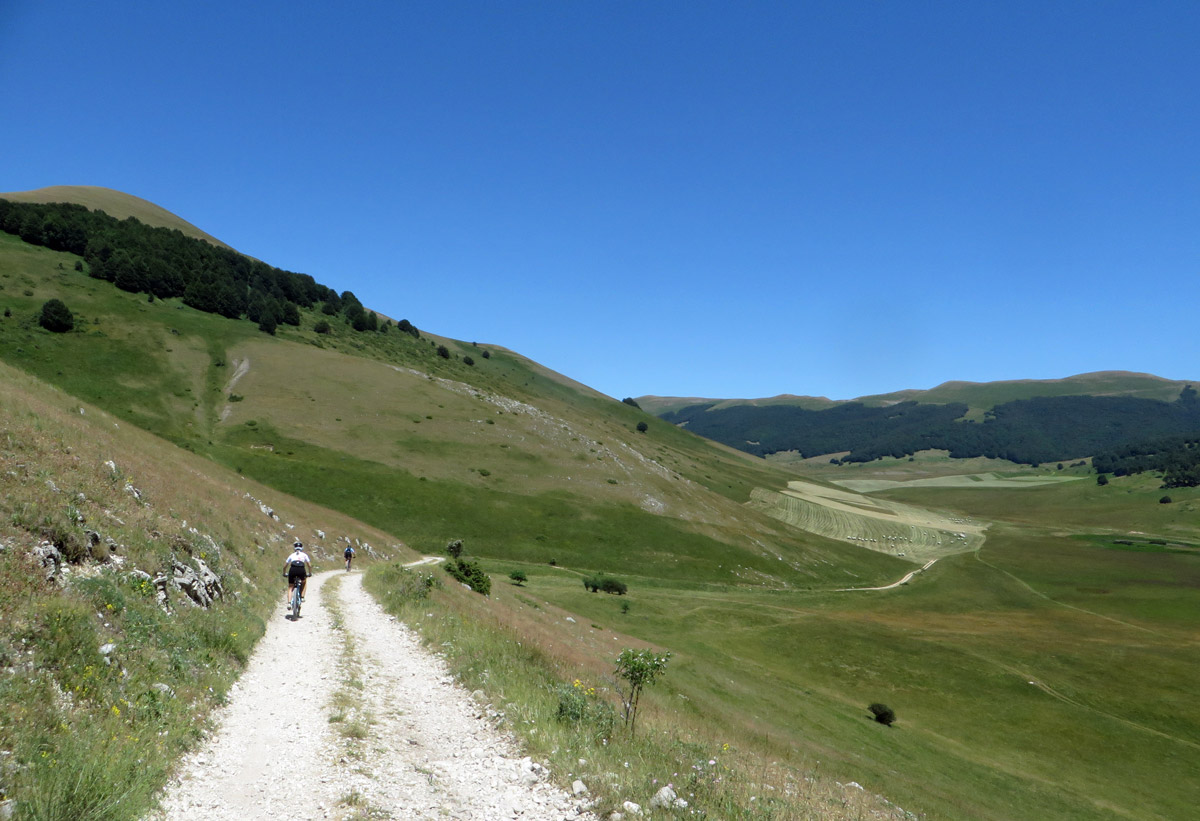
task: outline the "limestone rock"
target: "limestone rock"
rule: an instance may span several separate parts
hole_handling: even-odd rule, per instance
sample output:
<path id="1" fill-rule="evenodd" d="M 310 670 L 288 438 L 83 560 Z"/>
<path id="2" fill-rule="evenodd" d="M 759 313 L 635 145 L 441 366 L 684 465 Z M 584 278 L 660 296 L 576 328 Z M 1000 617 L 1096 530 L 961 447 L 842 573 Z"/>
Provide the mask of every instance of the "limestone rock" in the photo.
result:
<path id="1" fill-rule="evenodd" d="M 661 788 L 649 802 L 649 807 L 653 809 L 663 809 L 672 807 L 677 797 L 675 792 L 670 785 L 666 785 Z"/>
<path id="2" fill-rule="evenodd" d="M 48 541 L 42 541 L 33 551 L 33 556 L 46 571 L 46 580 L 53 580 L 58 577 L 63 561 L 62 554 L 54 544 Z"/>

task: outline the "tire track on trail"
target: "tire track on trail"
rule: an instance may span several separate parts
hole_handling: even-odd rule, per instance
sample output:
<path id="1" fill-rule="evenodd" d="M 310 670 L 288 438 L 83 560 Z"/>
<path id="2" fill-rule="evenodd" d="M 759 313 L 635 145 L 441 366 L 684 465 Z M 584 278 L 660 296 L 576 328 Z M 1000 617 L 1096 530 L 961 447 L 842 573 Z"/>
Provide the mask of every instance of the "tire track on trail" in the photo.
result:
<path id="1" fill-rule="evenodd" d="M 372 818 L 557 821 L 595 818 L 549 781 L 546 770 L 520 753 L 511 737 L 490 723 L 487 711 L 453 680 L 441 660 L 424 649 L 417 635 L 385 612 L 361 587 L 361 572 L 326 571 L 311 578 L 306 603 L 298 622 L 287 621 L 281 602 L 242 677 L 231 689 L 229 703 L 219 711 L 217 727 L 203 748 L 186 757 L 165 791 L 160 811 L 148 817 L 154 821 L 254 821 L 258 819 L 359 819 Z M 356 733 L 348 735 L 342 718 L 347 694 L 355 699 Z"/>

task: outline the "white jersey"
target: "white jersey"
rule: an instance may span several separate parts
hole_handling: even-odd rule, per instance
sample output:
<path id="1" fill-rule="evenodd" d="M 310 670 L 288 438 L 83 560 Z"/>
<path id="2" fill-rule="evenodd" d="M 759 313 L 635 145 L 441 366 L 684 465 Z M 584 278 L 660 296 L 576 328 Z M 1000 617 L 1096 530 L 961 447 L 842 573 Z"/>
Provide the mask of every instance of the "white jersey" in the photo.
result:
<path id="1" fill-rule="evenodd" d="M 307 554 L 303 551 L 294 551 L 288 558 L 285 563 L 285 568 L 298 564 L 302 564 L 307 567 L 311 565 L 311 560 Z"/>

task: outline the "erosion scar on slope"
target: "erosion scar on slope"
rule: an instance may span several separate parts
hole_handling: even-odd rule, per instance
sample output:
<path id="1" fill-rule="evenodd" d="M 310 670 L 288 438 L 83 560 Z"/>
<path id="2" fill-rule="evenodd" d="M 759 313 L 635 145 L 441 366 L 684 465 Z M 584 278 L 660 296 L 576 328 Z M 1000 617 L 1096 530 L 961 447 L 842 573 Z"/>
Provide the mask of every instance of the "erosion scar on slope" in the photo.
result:
<path id="1" fill-rule="evenodd" d="M 331 571 L 313 576 L 300 620 L 285 619 L 282 578 L 278 607 L 261 642 L 218 719 L 218 727 L 205 747 L 187 758 L 166 790 L 156 821 L 191 821 L 199 812 L 208 821 L 252 819 L 308 819 L 370 817 L 488 821 L 505 818 L 551 821 L 593 818 L 519 754 L 513 740 L 489 722 L 479 704 L 452 680 L 440 659 L 427 652 L 407 627 L 386 614 L 361 587 L 361 574 Z"/>
<path id="2" fill-rule="evenodd" d="M 227 396 L 231 394 L 238 381 L 250 370 L 250 361 L 249 357 L 244 357 L 237 365 L 235 371 L 226 385 L 224 391 Z M 228 402 L 223 407 L 220 418 L 224 422 L 232 411 L 232 404 Z"/>

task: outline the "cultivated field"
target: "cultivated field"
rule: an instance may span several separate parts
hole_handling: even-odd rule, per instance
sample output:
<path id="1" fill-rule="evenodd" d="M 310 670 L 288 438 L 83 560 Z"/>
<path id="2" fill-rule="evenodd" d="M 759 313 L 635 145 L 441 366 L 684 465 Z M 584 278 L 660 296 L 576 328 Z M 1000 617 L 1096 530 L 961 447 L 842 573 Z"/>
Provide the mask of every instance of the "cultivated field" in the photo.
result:
<path id="1" fill-rule="evenodd" d="M 860 493 L 797 480 L 789 483 L 785 491 L 758 489 L 753 493 L 751 505 L 801 530 L 903 558 L 918 563 L 977 548 L 983 544 L 987 523 L 964 517 L 944 514 L 902 503 L 866 497 Z"/>
<path id="2" fill-rule="evenodd" d="M 859 493 L 869 493 L 877 491 L 910 488 L 972 488 L 1011 489 L 1077 481 L 1085 478 L 1080 476 L 1034 475 L 1012 476 L 1003 476 L 993 473 L 952 475 L 921 479 L 901 480 L 877 479 L 854 479 L 836 480 L 835 484 Z"/>

